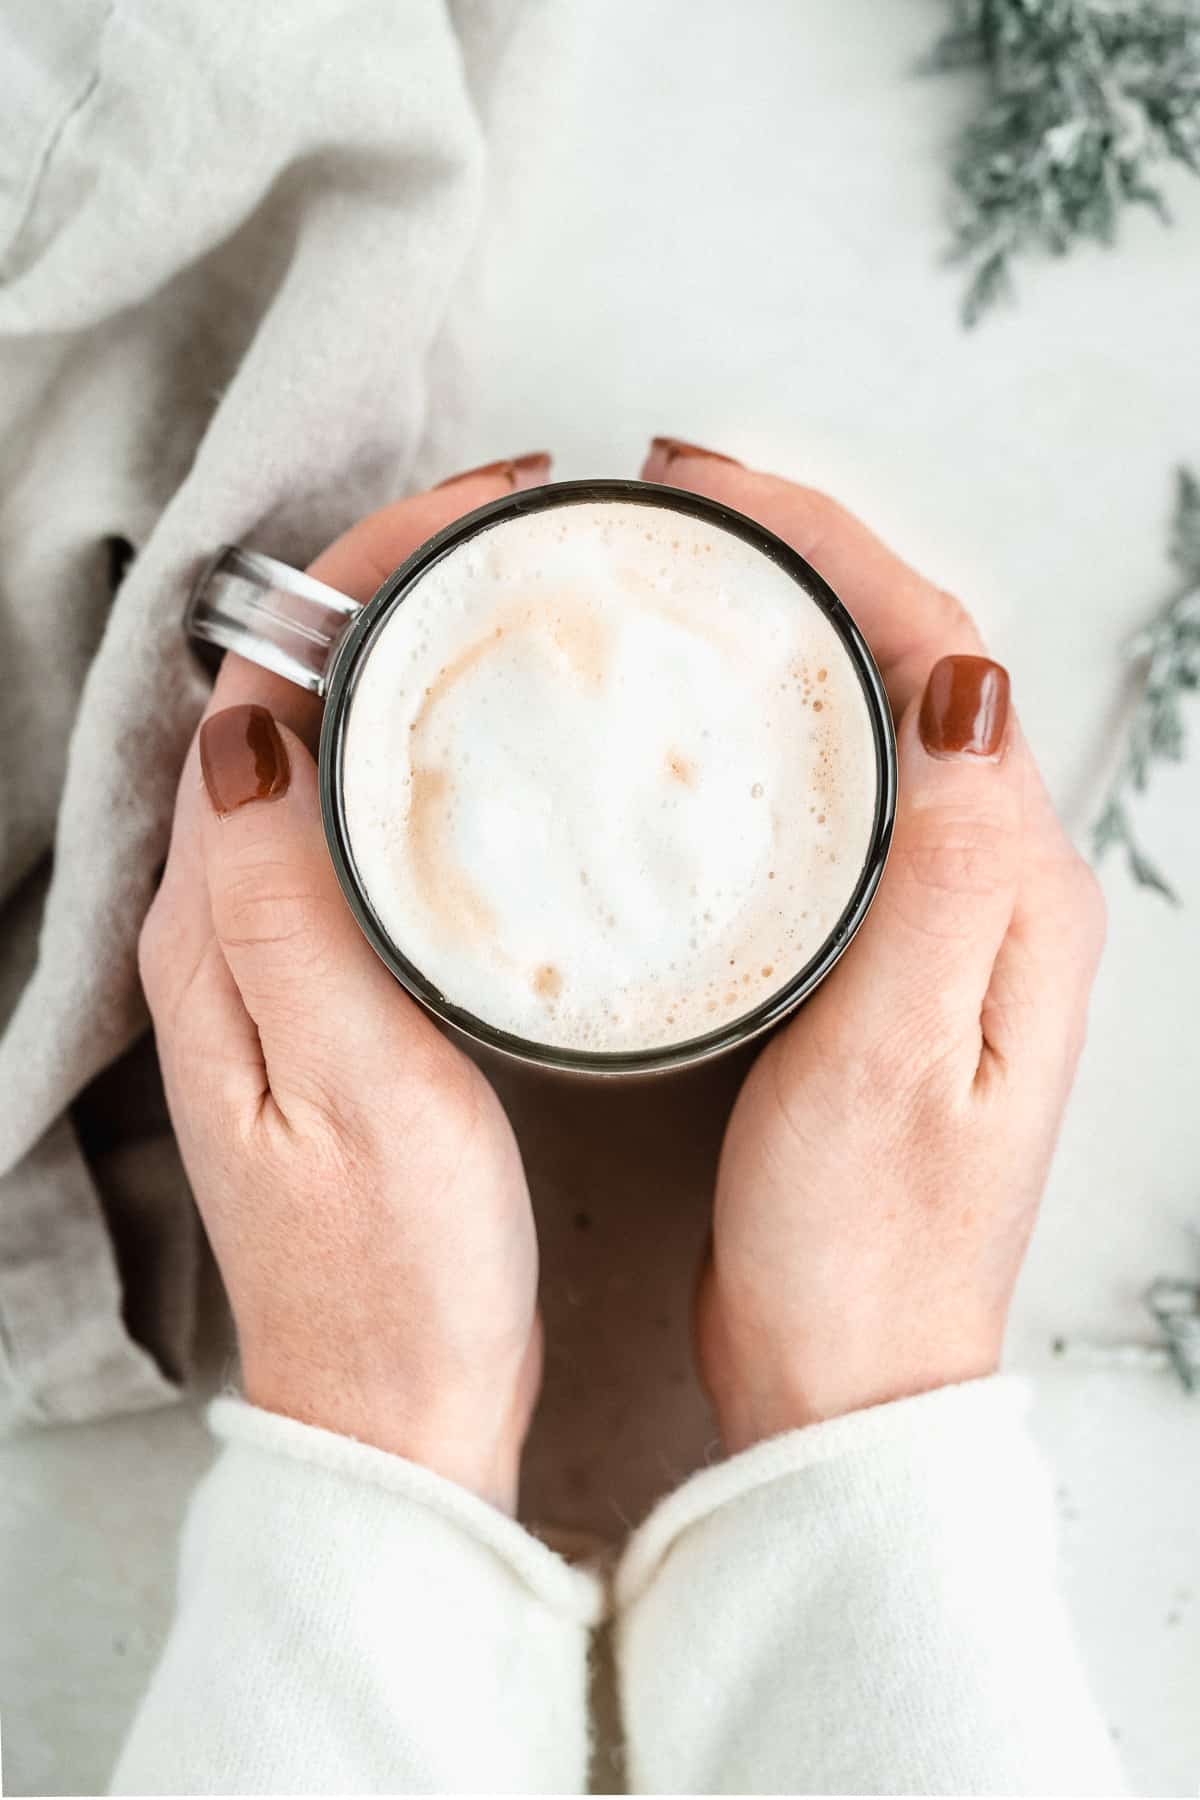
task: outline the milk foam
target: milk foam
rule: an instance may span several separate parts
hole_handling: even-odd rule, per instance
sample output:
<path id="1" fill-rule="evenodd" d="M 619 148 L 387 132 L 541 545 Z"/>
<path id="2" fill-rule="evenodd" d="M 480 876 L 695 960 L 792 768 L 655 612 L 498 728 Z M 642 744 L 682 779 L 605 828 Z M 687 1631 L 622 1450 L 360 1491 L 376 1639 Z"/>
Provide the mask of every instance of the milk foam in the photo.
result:
<path id="1" fill-rule="evenodd" d="M 703 1035 L 752 1010 L 789 981 L 829 937 L 861 874 L 871 834 L 877 782 L 873 733 L 863 690 L 832 626 L 789 576 L 737 536 L 681 512 L 623 501 L 566 504 L 494 525 L 433 565 L 390 616 L 362 668 L 348 716 L 342 765 L 346 821 L 354 863 L 387 935 L 448 999 L 498 1028 L 550 1045 L 583 1050 L 647 1050 Z"/>

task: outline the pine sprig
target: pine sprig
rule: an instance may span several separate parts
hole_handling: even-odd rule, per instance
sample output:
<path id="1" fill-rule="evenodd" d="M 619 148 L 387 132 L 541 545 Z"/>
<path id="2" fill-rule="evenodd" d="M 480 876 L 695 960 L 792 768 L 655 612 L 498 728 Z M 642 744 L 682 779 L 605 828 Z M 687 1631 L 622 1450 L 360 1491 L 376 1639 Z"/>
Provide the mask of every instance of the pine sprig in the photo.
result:
<path id="1" fill-rule="evenodd" d="M 1200 5 L 1197 0 L 951 0 L 952 20 L 926 61 L 934 70 L 982 69 L 990 92 L 982 112 L 963 131 L 953 160 L 952 258 L 968 263 L 971 273 L 962 306 L 963 322 L 972 326 L 1011 286 L 1012 259 L 1036 247 L 1061 256 L 1084 238 L 1111 245 L 1124 205 L 1143 204 L 1169 223 L 1168 205 L 1150 175 L 1155 163 L 1173 160 L 1200 176 Z"/>
<path id="2" fill-rule="evenodd" d="M 1130 811 L 1132 797 L 1146 790 L 1154 762 L 1182 762 L 1187 745 L 1183 697 L 1200 687 L 1200 482 L 1187 468 L 1179 469 L 1169 555 L 1181 578 L 1179 587 L 1130 646 L 1130 656 L 1145 666 L 1144 682 L 1119 767 L 1092 832 L 1093 853 L 1099 858 L 1113 844 L 1123 845 L 1133 879 L 1177 904 L 1178 896 L 1138 844 Z"/>

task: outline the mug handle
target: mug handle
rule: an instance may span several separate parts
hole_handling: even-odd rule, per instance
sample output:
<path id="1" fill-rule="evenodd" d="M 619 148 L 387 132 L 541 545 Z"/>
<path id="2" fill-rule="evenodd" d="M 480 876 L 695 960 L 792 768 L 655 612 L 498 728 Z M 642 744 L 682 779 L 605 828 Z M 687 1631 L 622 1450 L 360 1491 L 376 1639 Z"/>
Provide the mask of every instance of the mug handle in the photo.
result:
<path id="1" fill-rule="evenodd" d="M 350 624 L 361 610 L 361 603 L 265 554 L 225 545 L 200 575 L 185 612 L 184 627 L 190 637 L 237 653 L 322 698 L 333 657 Z"/>

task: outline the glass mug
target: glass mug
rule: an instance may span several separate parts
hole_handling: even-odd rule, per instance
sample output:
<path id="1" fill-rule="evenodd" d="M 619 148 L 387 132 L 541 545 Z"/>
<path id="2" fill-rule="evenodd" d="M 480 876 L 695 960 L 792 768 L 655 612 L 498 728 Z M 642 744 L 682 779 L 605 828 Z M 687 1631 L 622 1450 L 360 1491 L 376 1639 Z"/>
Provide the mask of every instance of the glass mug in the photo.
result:
<path id="1" fill-rule="evenodd" d="M 896 744 L 890 710 L 879 672 L 862 635 L 832 590 L 799 554 L 768 530 L 723 504 L 682 490 L 630 480 L 593 480 L 556 483 L 511 494 L 456 520 L 412 553 L 365 605 L 268 556 L 227 545 L 203 571 L 186 609 L 185 630 L 195 639 L 235 652 L 325 700 L 318 760 L 321 809 L 329 852 L 345 897 L 366 938 L 396 979 L 436 1018 L 474 1042 L 543 1068 L 601 1075 L 632 1075 L 669 1070 L 717 1056 L 771 1029 L 803 1002 L 831 970 L 864 919 L 881 877 L 894 823 L 897 780 Z M 844 909 L 819 949 L 792 978 L 752 1010 L 703 1036 L 644 1050 L 597 1051 L 550 1046 L 497 1028 L 446 998 L 383 929 L 359 876 L 346 824 L 341 783 L 345 728 L 357 681 L 385 622 L 437 561 L 478 534 L 542 509 L 605 501 L 643 504 L 689 514 L 747 542 L 797 582 L 800 602 L 822 608 L 861 684 L 874 737 L 876 776 L 874 815 L 865 862 Z"/>

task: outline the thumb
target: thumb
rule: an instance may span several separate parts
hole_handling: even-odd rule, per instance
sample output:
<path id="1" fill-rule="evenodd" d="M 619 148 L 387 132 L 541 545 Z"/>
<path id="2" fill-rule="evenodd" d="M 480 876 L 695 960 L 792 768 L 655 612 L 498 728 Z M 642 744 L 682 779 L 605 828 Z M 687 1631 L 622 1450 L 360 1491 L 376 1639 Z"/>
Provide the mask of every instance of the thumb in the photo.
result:
<path id="1" fill-rule="evenodd" d="M 945 656 L 932 668 L 922 697 L 907 708 L 898 731 L 900 766 L 899 802 L 890 856 L 880 890 L 853 951 L 833 981 L 813 1002 L 848 1021 L 860 1048 L 873 1047 L 917 1075 L 948 1058 L 973 1081 L 982 1051 L 981 1015 L 994 964 L 1013 917 L 1020 861 L 1024 749 L 1009 725 L 1009 680 L 1005 669 L 983 656 Z"/>
<path id="2" fill-rule="evenodd" d="M 416 1047 L 435 1029 L 392 979 L 357 927 L 333 871 L 321 824 L 316 764 L 302 740 L 258 705 L 238 705 L 210 714 L 200 732 L 200 761 L 208 803 L 203 805 L 202 848 L 214 932 L 245 1007 L 258 1031 L 271 1090 L 286 1116 L 289 1095 L 326 1107 L 372 1078 L 395 1048 L 398 1011 Z"/>

